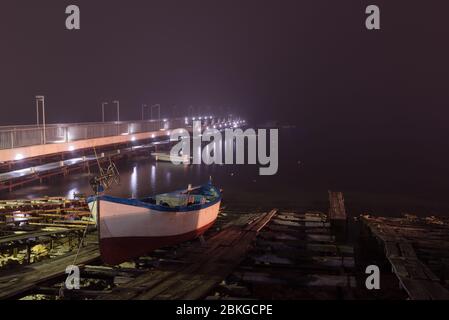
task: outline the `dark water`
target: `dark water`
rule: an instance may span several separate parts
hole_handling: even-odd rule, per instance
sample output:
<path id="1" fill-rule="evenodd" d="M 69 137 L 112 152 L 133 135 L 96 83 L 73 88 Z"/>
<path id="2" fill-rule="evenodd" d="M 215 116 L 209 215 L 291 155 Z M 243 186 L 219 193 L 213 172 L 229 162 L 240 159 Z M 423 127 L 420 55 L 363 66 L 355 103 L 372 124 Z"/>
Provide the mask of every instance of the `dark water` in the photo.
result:
<path id="1" fill-rule="evenodd" d="M 275 207 L 311 210 L 327 210 L 327 190 L 344 191 L 348 210 L 353 215 L 364 213 L 391 215 L 404 213 L 449 214 L 449 199 L 444 195 L 449 186 L 444 174 L 445 166 L 441 163 L 405 156 L 393 147 L 389 149 L 382 145 L 371 144 L 367 141 L 359 142 L 355 137 L 339 141 L 325 140 L 298 129 L 281 129 L 279 140 L 279 172 L 274 176 L 259 176 L 259 165 L 204 165 L 176 166 L 170 163 L 156 162 L 152 159 L 145 157 L 136 158 L 119 164 L 121 183 L 108 190 L 109 194 L 122 197 L 138 197 L 185 188 L 190 184 L 196 185 L 206 182 L 211 177 L 216 185 L 224 189 L 224 203 L 233 206 Z M 1 194 L 1 198 L 29 198 L 45 196 L 65 196 L 72 197 L 74 193 L 92 194 L 87 173 L 54 178 L 48 184 L 27 186 L 10 193 Z M 322 141 L 318 145 L 310 141 Z"/>

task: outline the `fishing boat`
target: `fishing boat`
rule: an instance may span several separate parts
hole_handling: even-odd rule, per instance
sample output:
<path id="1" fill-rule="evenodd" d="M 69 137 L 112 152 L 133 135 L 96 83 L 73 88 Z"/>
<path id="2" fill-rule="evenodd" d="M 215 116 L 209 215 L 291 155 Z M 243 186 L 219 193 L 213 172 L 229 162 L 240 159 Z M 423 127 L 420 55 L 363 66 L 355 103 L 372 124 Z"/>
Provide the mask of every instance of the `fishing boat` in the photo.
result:
<path id="1" fill-rule="evenodd" d="M 174 245 L 178 243 L 194 239 L 202 235 L 206 230 L 212 226 L 217 218 L 221 201 L 221 192 L 210 183 L 194 188 L 190 187 L 184 190 L 168 193 L 140 199 L 129 199 L 113 197 L 108 195 L 98 195 L 89 197 L 87 201 L 98 228 L 101 258 L 107 264 L 118 264 L 143 255 L 162 247 Z"/>

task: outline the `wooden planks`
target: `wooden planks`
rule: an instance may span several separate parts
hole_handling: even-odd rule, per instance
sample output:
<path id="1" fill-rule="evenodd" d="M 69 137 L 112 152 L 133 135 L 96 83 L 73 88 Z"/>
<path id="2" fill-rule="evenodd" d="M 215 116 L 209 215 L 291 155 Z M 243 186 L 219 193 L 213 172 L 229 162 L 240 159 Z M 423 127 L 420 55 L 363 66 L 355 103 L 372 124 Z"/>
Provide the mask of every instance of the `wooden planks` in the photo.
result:
<path id="1" fill-rule="evenodd" d="M 346 220 L 347 218 L 346 210 L 345 208 L 343 194 L 340 192 L 335 192 L 329 191 L 329 200 L 330 204 L 329 213 L 329 219 L 332 220 Z"/>
<path id="2" fill-rule="evenodd" d="M 377 218 L 368 216 L 363 216 L 362 221 L 370 230 L 375 237 L 384 245 L 386 257 L 392 266 L 392 270 L 398 279 L 401 286 L 412 300 L 449 300 L 449 290 L 442 286 L 439 279 L 419 258 L 413 244 L 419 245 L 421 241 L 428 242 L 429 240 L 420 233 L 413 232 L 414 230 L 425 229 L 433 230 L 434 224 L 423 224 L 420 219 Z M 441 246 L 443 239 L 436 238 L 433 243 L 436 247 Z"/>
<path id="3" fill-rule="evenodd" d="M 155 299 L 198 299 L 206 297 L 208 293 L 212 289 L 232 272 L 235 267 L 240 263 L 257 235 L 277 212 L 277 210 L 273 210 L 242 226 L 234 225 L 221 231 L 209 239 L 204 247 L 188 249 L 184 259 L 192 263 L 185 265 L 180 265 L 171 271 L 155 270 L 140 276 L 120 287 L 116 288 L 109 294 L 99 296 L 98 299 L 111 300 L 134 299 L 140 300 Z"/>
<path id="4" fill-rule="evenodd" d="M 22 267 L 9 274 L 5 273 L 0 274 L 0 300 L 14 297 L 36 288 L 39 284 L 51 278 L 65 274 L 66 267 L 73 264 L 74 258 L 77 252 L 69 254 Z M 98 259 L 100 256 L 97 246 L 93 245 L 82 248 L 77 258 L 76 264 L 84 264 Z"/>

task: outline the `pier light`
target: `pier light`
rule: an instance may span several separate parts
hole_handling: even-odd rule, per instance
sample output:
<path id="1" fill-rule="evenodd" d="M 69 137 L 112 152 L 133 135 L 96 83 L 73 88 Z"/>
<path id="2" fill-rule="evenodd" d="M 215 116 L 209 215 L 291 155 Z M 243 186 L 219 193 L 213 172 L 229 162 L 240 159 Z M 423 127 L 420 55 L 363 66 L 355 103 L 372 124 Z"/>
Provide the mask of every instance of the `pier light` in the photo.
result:
<path id="1" fill-rule="evenodd" d="M 20 160 L 24 159 L 24 158 L 23 154 L 19 154 L 21 153 L 15 155 L 15 160 Z"/>
<path id="2" fill-rule="evenodd" d="M 194 117 L 192 119 L 194 122 L 196 118 Z"/>
<path id="3" fill-rule="evenodd" d="M 170 136 L 171 134 L 171 132 L 169 131 L 167 131 L 167 136 Z"/>
<path id="4" fill-rule="evenodd" d="M 75 149 L 75 147 L 73 146 L 69 146 L 68 150 L 70 151 L 74 151 Z"/>
<path id="5" fill-rule="evenodd" d="M 217 127 L 218 126 L 214 125 L 213 128 L 216 129 Z"/>
<path id="6" fill-rule="evenodd" d="M 202 117 L 199 117 L 199 120 L 202 120 Z"/>
<path id="7" fill-rule="evenodd" d="M 131 139 L 131 141 L 134 141 L 132 142 L 136 141 L 136 137 L 134 135 Z"/>
<path id="8" fill-rule="evenodd" d="M 155 138 L 155 134 L 153 134 L 152 133 L 151 138 Z"/>

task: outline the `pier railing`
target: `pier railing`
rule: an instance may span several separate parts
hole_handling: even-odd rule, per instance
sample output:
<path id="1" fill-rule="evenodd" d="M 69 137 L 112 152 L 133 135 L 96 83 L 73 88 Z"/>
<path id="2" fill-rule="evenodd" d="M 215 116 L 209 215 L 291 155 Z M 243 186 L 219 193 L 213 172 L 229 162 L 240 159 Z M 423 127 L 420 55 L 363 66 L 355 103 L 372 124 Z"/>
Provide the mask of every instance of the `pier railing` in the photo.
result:
<path id="1" fill-rule="evenodd" d="M 156 131 L 163 129 L 169 130 L 186 126 L 184 118 L 175 118 L 177 119 L 140 121 L 128 122 L 85 123 L 71 124 L 52 124 L 44 126 L 34 126 L 0 127 L 0 150 L 31 146 L 36 145 L 60 143 L 113 136 L 126 135 Z"/>

